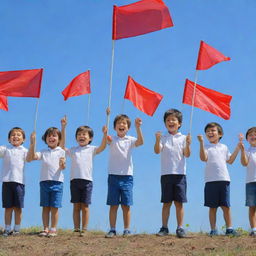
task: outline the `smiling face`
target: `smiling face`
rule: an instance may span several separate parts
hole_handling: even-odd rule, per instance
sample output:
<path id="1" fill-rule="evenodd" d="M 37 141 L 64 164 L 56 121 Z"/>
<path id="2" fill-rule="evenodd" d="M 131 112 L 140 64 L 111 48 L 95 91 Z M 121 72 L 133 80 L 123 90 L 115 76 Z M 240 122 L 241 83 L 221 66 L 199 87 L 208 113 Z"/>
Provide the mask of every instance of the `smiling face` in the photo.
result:
<path id="1" fill-rule="evenodd" d="M 115 124 L 115 129 L 117 133 L 118 136 L 120 137 L 124 137 L 128 131 L 129 129 L 129 127 L 128 122 L 126 118 L 122 118 L 118 120 L 117 120 Z"/>
<path id="2" fill-rule="evenodd" d="M 256 147 L 256 131 L 254 130 L 252 131 L 248 133 L 247 132 L 246 138 L 248 142 L 252 147 Z"/>
<path id="3" fill-rule="evenodd" d="M 79 145 L 80 146 L 82 147 L 87 145 L 90 144 L 91 140 L 92 142 L 92 137 L 90 136 L 88 131 L 79 131 L 78 133 L 77 131 L 76 139 Z"/>
<path id="4" fill-rule="evenodd" d="M 181 125 L 178 119 L 175 115 L 169 115 L 165 120 L 165 125 L 167 129 L 170 134 L 174 135 L 178 132 L 178 128 L 179 129 Z"/>
<path id="5" fill-rule="evenodd" d="M 8 138 L 11 145 L 12 145 L 16 147 L 17 147 L 23 144 L 24 140 L 25 140 L 24 136 L 24 132 L 23 134 L 22 130 L 18 129 L 12 129 L 12 130 L 9 134 L 9 138 Z"/>
<path id="6" fill-rule="evenodd" d="M 46 137 L 46 143 L 48 146 L 49 147 L 52 149 L 56 148 L 59 144 L 59 137 L 57 132 L 51 132 L 53 133 L 49 133 Z"/>
<path id="7" fill-rule="evenodd" d="M 218 129 L 217 126 L 215 126 L 207 128 L 205 134 L 206 132 L 206 136 L 209 142 L 215 144 L 217 144 L 221 138 L 222 136 L 222 135 Z"/>

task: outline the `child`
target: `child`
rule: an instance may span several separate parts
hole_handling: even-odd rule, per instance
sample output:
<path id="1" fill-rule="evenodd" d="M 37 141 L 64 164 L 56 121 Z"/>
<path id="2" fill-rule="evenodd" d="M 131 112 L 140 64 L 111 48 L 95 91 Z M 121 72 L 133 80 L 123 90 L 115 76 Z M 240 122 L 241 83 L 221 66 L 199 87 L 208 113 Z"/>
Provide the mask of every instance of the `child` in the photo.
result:
<path id="1" fill-rule="evenodd" d="M 142 123 L 141 119 L 137 118 L 135 121 L 135 125 L 137 134 L 137 138 L 126 135 L 131 125 L 131 121 L 127 115 L 122 114 L 117 116 L 114 121 L 114 128 L 117 134 L 117 135 L 112 138 L 108 138 L 108 142 L 110 145 L 110 149 L 108 171 L 109 174 L 108 179 L 108 188 L 107 205 L 110 205 L 109 215 L 110 227 L 110 231 L 106 234 L 105 238 L 111 238 L 116 236 L 116 223 L 117 211 L 120 203 L 123 211 L 123 215 L 124 227 L 123 236 L 130 236 L 130 207 L 133 203 L 132 193 L 133 185 L 133 166 L 131 154 L 134 147 L 137 147 L 143 144 L 143 136 L 140 128 Z"/>
<path id="2" fill-rule="evenodd" d="M 8 140 L 11 145 L 9 146 L 0 146 L 0 157 L 3 158 L 2 173 L 2 200 L 3 208 L 5 208 L 5 228 L 3 236 L 15 235 L 19 234 L 22 215 L 22 209 L 24 206 L 24 202 L 25 188 L 24 181 L 25 183 L 24 170 L 25 164 L 28 150 L 24 147 L 22 145 L 25 140 L 25 133 L 22 129 L 18 127 L 13 127 L 9 132 L 8 136 Z M 15 225 L 13 231 L 11 231 L 11 227 L 12 215 L 13 211 L 15 215 Z"/>
<path id="3" fill-rule="evenodd" d="M 61 206 L 63 191 L 63 186 L 64 176 L 62 171 L 65 167 L 65 151 L 61 147 L 63 147 L 61 140 L 61 132 L 56 127 L 48 128 L 42 137 L 42 140 L 47 144 L 48 148 L 43 150 L 40 152 L 35 152 L 36 136 L 35 131 L 31 135 L 31 142 L 29 151 L 28 156 L 28 161 L 37 160 L 42 160 L 40 179 L 40 206 L 44 208 L 42 208 L 42 219 L 44 228 L 42 232 L 39 233 L 39 236 L 44 236 L 53 237 L 57 235 L 57 230 L 56 230 L 58 219 L 58 210 Z M 51 218 L 51 228 L 49 229 L 50 216 Z"/>
<path id="4" fill-rule="evenodd" d="M 162 211 L 162 226 L 157 234 L 159 236 L 164 236 L 169 234 L 168 225 L 168 221 L 170 213 L 170 208 L 173 201 L 176 208 L 177 227 L 176 232 L 177 237 L 181 238 L 185 237 L 185 232 L 183 228 L 183 220 L 184 214 L 183 203 L 187 202 L 186 193 L 186 169 L 185 158 L 190 156 L 191 135 L 184 136 L 178 131 L 182 124 L 182 113 L 176 109 L 170 109 L 164 113 L 164 122 L 168 132 L 166 135 L 162 136 L 161 132 L 157 132 L 154 148 L 155 153 L 157 154 L 161 153 L 161 189 L 162 193 L 161 200 L 163 204 Z"/>
<path id="5" fill-rule="evenodd" d="M 71 201 L 73 204 L 73 212 L 74 232 L 80 232 L 81 237 L 87 229 L 89 218 L 89 209 L 88 205 L 91 204 L 91 197 L 93 185 L 92 170 L 93 172 L 93 159 L 95 155 L 100 153 L 106 148 L 107 140 L 107 128 L 105 125 L 102 129 L 103 135 L 101 145 L 98 147 L 90 145 L 93 139 L 94 134 L 92 129 L 88 126 L 81 126 L 77 128 L 75 136 L 78 146 L 70 148 L 66 150 L 67 154 L 71 159 L 71 171 L 70 175 L 71 183 L 70 181 Z M 80 231 L 80 214 L 82 211 L 82 228 Z M 66 136 L 62 134 L 64 138 Z"/>
<path id="6" fill-rule="evenodd" d="M 226 235 L 237 235 L 237 233 L 232 226 L 230 204 L 230 178 L 226 163 L 232 164 L 234 162 L 239 151 L 241 142 L 239 142 L 234 152 L 231 155 L 226 145 L 219 143 L 219 141 L 223 135 L 223 128 L 217 123 L 213 122 L 207 124 L 204 130 L 207 138 L 210 144 L 206 146 L 204 144 L 203 136 L 199 134 L 198 139 L 200 143 L 200 159 L 206 162 L 205 173 L 205 183 L 204 194 L 205 200 L 204 205 L 209 207 L 209 218 L 211 229 L 209 235 L 213 236 L 218 234 L 216 227 L 216 216 L 218 206 L 222 207 L 225 222 L 226 224 Z"/>
<path id="7" fill-rule="evenodd" d="M 251 228 L 250 236 L 256 237 L 256 127 L 252 127 L 247 131 L 246 136 L 246 140 L 249 142 L 250 146 L 248 150 L 245 150 L 244 145 L 241 146 L 241 163 L 242 165 L 247 167 L 246 184 L 246 204 L 249 208 L 249 220 Z"/>

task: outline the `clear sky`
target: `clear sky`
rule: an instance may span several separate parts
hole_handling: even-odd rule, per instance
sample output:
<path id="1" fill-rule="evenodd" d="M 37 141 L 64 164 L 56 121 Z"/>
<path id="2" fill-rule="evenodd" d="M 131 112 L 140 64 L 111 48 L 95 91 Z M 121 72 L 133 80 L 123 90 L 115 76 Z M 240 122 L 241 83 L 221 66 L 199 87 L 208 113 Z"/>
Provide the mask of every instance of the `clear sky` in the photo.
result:
<path id="1" fill-rule="evenodd" d="M 255 11 L 256 13 L 256 0 L 211 1 L 199 0 L 166 0 L 174 23 L 174 27 L 136 37 L 119 40 L 115 42 L 115 58 L 113 78 L 112 109 L 109 134 L 114 134 L 112 123 L 114 117 L 122 111 L 123 97 L 128 75 L 131 75 L 140 84 L 163 95 L 164 97 L 154 116 L 150 117 L 136 109 L 129 101 L 125 101 L 124 111 L 133 120 L 137 117 L 141 117 L 143 121 L 142 129 L 146 143 L 133 151 L 134 171 L 134 204 L 132 211 L 131 230 L 136 233 L 141 232 L 156 233 L 161 225 L 160 180 L 160 156 L 153 153 L 155 134 L 158 130 L 165 132 L 163 113 L 170 108 L 177 108 L 183 112 L 184 121 L 180 132 L 188 134 L 191 106 L 181 104 L 185 79 L 194 80 L 197 57 L 200 39 L 232 58 L 231 61 L 220 63 L 205 71 L 199 71 L 198 84 L 233 96 L 231 104 L 231 119 L 227 121 L 202 110 L 195 108 L 192 131 L 192 156 L 187 160 L 188 202 L 185 206 L 185 215 L 184 224 L 189 224 L 189 231 L 209 231 L 208 209 L 203 206 L 204 164 L 199 159 L 199 145 L 196 136 L 203 133 L 204 127 L 208 122 L 214 121 L 223 125 L 224 133 L 222 141 L 233 151 L 238 140 L 237 135 L 256 125 L 254 113 L 255 106 L 256 28 Z M 76 146 L 75 131 L 78 126 L 86 124 L 92 127 L 95 133 L 92 145 L 99 145 L 102 137 L 101 127 L 106 123 L 105 110 L 107 106 L 111 59 L 112 9 L 114 4 L 119 6 L 133 2 L 126 0 L 33 0 L 2 0 L 0 11 L 1 38 L 0 43 L 0 71 L 44 68 L 42 87 L 37 124 L 37 150 L 47 147 L 40 138 L 47 128 L 53 126 L 60 127 L 60 119 L 66 114 L 68 118 L 67 135 L 67 147 Z M 0 145 L 8 144 L 7 137 L 8 131 L 15 126 L 20 126 L 25 130 L 27 139 L 24 145 L 29 148 L 29 137 L 33 129 L 37 98 L 9 98 L 9 112 L 0 110 Z M 106 206 L 108 148 L 94 159 L 94 182 L 89 229 L 107 230 L 109 226 L 108 221 L 108 206 Z M 39 205 L 39 183 L 40 161 L 26 164 L 26 193 L 22 227 L 41 226 L 41 209 Z M 249 229 L 247 209 L 245 205 L 245 168 L 240 165 L 239 157 L 229 168 L 231 179 L 231 198 L 233 226 Z M 64 102 L 61 92 L 75 76 L 89 69 L 91 70 L 91 90 L 90 119 L 87 119 L 88 107 L 88 95 L 71 98 Z M 68 161 L 65 172 L 63 207 L 60 211 L 59 228 L 73 228 L 72 206 L 70 202 L 69 181 L 70 162 Z M 171 208 L 169 227 L 172 233 L 176 228 L 175 208 Z M 119 232 L 123 229 L 122 215 L 119 209 L 117 228 Z M 225 224 L 219 209 L 217 224 L 220 229 Z M 4 225 L 3 209 L 0 209 L 0 225 Z M 135 136 L 134 122 L 128 134 Z"/>

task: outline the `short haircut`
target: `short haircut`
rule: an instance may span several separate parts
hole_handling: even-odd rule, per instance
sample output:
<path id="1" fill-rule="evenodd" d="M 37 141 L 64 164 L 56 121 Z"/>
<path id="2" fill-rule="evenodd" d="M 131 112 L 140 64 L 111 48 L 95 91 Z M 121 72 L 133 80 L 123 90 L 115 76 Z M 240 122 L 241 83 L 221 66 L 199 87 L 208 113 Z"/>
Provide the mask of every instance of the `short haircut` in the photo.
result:
<path id="1" fill-rule="evenodd" d="M 256 127 L 252 127 L 248 129 L 246 133 L 246 140 L 248 136 L 248 135 L 253 132 L 255 132 L 256 134 Z"/>
<path id="2" fill-rule="evenodd" d="M 54 127 L 51 127 L 47 129 L 42 137 L 42 140 L 47 144 L 46 140 L 47 136 L 49 136 L 56 133 L 57 134 L 59 139 L 58 146 L 59 146 L 61 139 L 61 133 L 58 128 Z"/>
<path id="3" fill-rule="evenodd" d="M 171 115 L 175 116 L 178 120 L 180 125 L 181 126 L 183 118 L 182 114 L 179 110 L 175 109 L 171 109 L 167 110 L 164 114 L 164 118 L 163 116 L 164 122 L 165 123 L 167 118 Z"/>
<path id="4" fill-rule="evenodd" d="M 79 132 L 87 132 L 91 140 L 93 138 L 94 134 L 93 129 L 88 126 L 81 126 L 77 128 L 75 135 L 75 136 L 77 140 L 77 136 Z M 90 141 L 88 144 L 89 144 L 92 142 Z"/>
<path id="5" fill-rule="evenodd" d="M 8 136 L 8 141 L 10 139 L 11 135 L 14 131 L 18 131 L 22 133 L 23 138 L 25 141 L 25 133 L 23 129 L 19 127 L 14 127 L 9 131 Z"/>
<path id="6" fill-rule="evenodd" d="M 129 129 L 131 125 L 131 120 L 130 119 L 127 115 L 123 114 L 119 114 L 121 115 L 117 115 L 114 120 L 114 124 L 113 122 L 114 126 L 114 130 L 116 126 L 116 123 L 121 120 L 125 120 L 127 122 L 128 126 Z"/>
<path id="7" fill-rule="evenodd" d="M 224 133 L 222 128 L 221 125 L 215 122 L 210 122 L 212 123 L 209 123 L 206 125 L 204 130 L 206 134 L 206 130 L 209 128 L 212 128 L 217 127 L 218 134 L 222 136 L 218 139 L 221 139 Z"/>

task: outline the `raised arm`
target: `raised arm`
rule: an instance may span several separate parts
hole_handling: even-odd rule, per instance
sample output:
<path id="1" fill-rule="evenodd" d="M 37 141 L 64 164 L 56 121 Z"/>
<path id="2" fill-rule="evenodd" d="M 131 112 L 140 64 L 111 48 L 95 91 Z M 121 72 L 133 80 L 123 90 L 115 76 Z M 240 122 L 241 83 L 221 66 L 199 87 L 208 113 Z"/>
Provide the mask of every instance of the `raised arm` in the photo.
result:
<path id="1" fill-rule="evenodd" d="M 183 151 L 184 156 L 188 158 L 190 156 L 191 152 L 190 146 L 191 144 L 191 136 L 189 133 L 186 137 L 186 143 L 185 147 Z"/>
<path id="2" fill-rule="evenodd" d="M 154 151 L 157 155 L 158 154 L 161 152 L 161 148 L 160 143 L 161 137 L 162 135 L 160 131 L 158 131 L 157 133 L 156 131 L 155 137 L 156 139 L 154 147 Z"/>
<path id="3" fill-rule="evenodd" d="M 60 147 L 65 150 L 66 138 L 66 131 L 67 119 L 66 114 L 61 120 L 61 136 Z"/>
<path id="4" fill-rule="evenodd" d="M 28 153 L 26 159 L 27 162 L 30 162 L 34 160 L 38 160 L 38 158 L 35 152 L 36 138 L 36 133 L 34 132 L 33 131 L 30 137 L 30 145 Z"/>
<path id="5" fill-rule="evenodd" d="M 98 154 L 102 152 L 106 147 L 107 143 L 107 128 L 105 125 L 102 129 L 103 134 L 103 138 L 102 139 L 101 144 L 96 150 L 96 154 Z"/>
<path id="6" fill-rule="evenodd" d="M 236 147 L 234 151 L 231 155 L 229 159 L 228 158 L 227 163 L 232 164 L 235 160 L 241 148 L 242 141 L 239 141 L 239 142 Z"/>
<path id="7" fill-rule="evenodd" d="M 136 148 L 137 147 L 141 145 L 143 145 L 144 141 L 141 129 L 142 121 L 140 118 L 136 118 L 135 123 L 136 130 L 137 134 L 137 139 L 135 143 Z"/>
<path id="8" fill-rule="evenodd" d="M 203 161 L 207 161 L 208 158 L 205 150 L 204 144 L 203 135 L 198 135 L 197 137 L 199 141 L 200 145 L 200 160 Z"/>

